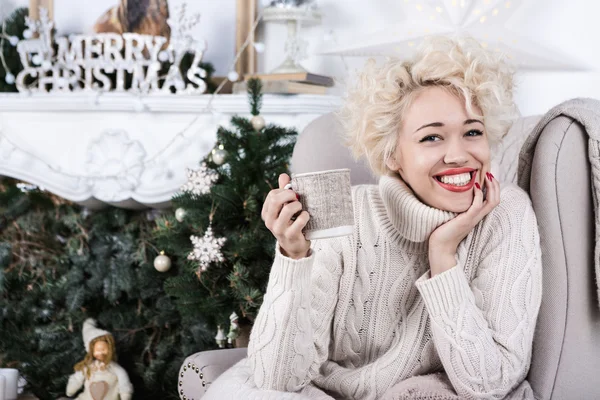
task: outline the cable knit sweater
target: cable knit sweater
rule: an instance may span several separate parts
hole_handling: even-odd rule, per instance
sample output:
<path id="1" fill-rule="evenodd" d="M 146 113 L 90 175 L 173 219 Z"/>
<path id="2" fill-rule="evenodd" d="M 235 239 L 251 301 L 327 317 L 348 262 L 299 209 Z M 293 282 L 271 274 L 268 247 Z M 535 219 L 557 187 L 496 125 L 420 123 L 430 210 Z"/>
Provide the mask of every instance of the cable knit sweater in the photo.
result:
<path id="1" fill-rule="evenodd" d="M 292 399 L 309 398 L 379 399 L 386 398 L 443 398 L 439 397 L 404 397 L 389 394 L 410 378 L 437 372 L 445 373 L 455 391 L 450 394 L 466 399 L 500 399 L 512 396 L 518 387 L 518 398 L 534 398 L 525 377 L 530 365 L 533 334 L 541 298 L 541 257 L 536 219 L 527 194 L 514 184 L 502 184 L 500 204 L 474 228 L 457 249 L 456 266 L 430 279 L 428 261 L 428 237 L 435 228 L 457 215 L 432 208 L 420 202 L 399 177 L 382 177 L 379 184 L 352 187 L 356 225 L 352 236 L 315 241 L 309 257 L 298 260 L 287 258 L 277 250 L 264 300 L 251 334 L 247 357 L 217 379 L 206 395 L 207 399 L 220 398 Z"/>

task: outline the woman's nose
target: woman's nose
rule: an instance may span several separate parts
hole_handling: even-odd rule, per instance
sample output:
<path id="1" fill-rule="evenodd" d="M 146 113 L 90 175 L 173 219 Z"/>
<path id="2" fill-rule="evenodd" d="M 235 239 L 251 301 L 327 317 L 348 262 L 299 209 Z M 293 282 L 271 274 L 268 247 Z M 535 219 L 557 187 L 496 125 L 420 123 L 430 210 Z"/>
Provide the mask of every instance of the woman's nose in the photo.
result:
<path id="1" fill-rule="evenodd" d="M 456 164 L 460 165 L 465 164 L 468 160 L 468 154 L 466 150 L 462 144 L 458 141 L 451 141 L 448 145 L 446 153 L 444 157 L 444 164 Z"/>

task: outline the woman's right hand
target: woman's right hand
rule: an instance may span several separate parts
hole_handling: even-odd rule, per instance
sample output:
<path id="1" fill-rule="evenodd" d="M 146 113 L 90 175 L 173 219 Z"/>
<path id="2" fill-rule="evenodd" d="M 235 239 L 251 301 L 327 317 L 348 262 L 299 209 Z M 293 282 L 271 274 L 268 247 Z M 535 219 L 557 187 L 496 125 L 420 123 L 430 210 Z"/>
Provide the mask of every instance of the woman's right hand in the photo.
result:
<path id="1" fill-rule="evenodd" d="M 310 217 L 307 211 L 302 211 L 302 206 L 298 199 L 297 195 L 292 189 L 283 189 L 290 181 L 290 177 L 286 174 L 281 174 L 278 179 L 279 189 L 274 189 L 270 191 L 265 200 L 262 210 L 261 217 L 265 222 L 266 227 L 271 231 L 279 243 L 282 255 L 295 259 L 305 258 L 309 252 L 311 242 L 304 237 L 302 230 L 308 222 Z M 294 221 L 292 217 L 301 211 Z"/>

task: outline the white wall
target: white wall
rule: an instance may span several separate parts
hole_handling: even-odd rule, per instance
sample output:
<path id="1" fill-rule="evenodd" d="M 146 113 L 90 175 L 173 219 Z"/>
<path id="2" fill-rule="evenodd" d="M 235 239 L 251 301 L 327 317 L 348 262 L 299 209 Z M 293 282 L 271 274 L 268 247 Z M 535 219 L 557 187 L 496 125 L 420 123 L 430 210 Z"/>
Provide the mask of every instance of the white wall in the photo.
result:
<path id="1" fill-rule="evenodd" d="M 600 35 L 600 25 L 597 21 L 600 11 L 600 1 L 582 0 L 513 0 L 513 7 L 523 4 L 508 23 L 511 29 L 546 47 L 552 48 L 567 55 L 589 69 L 584 72 L 522 72 L 517 75 L 516 101 L 524 115 L 538 114 L 567 99 L 579 96 L 600 98 L 600 54 L 596 40 Z M 323 22 L 320 26 L 303 28 L 302 34 L 310 42 L 309 53 L 314 51 L 325 39 L 325 34 L 333 32 L 333 36 L 340 43 L 352 33 L 373 31 L 385 25 L 400 24 L 405 21 L 404 0 L 317 0 L 324 14 Z M 195 34 L 208 40 L 208 50 L 204 59 L 215 65 L 218 75 L 226 75 L 234 55 L 235 0 L 188 0 L 188 8 L 200 11 L 203 16 Z M 116 0 L 55 0 L 58 30 L 67 33 L 87 30 L 100 13 L 118 1 Z M 259 40 L 265 41 L 266 51 L 259 56 L 259 71 L 269 72 L 283 60 L 283 51 L 287 30 L 283 24 L 266 23 L 258 31 Z M 346 57 L 345 62 L 338 56 L 311 55 L 303 63 L 310 71 L 335 76 L 342 82 L 357 68 L 362 66 L 364 59 Z M 28 5 L 28 0 L 7 0 L 19 5 Z M 179 4 L 179 0 L 170 0 L 171 6 Z M 344 91 L 341 84 L 337 92 Z"/>

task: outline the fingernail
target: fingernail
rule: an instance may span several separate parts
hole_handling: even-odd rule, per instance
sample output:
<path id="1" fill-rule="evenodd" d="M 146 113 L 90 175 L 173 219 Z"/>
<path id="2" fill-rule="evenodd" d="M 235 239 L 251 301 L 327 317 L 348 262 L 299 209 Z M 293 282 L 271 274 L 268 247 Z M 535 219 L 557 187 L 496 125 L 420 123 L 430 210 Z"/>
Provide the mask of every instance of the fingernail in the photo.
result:
<path id="1" fill-rule="evenodd" d="M 297 193 L 295 193 L 297 200 L 301 199 L 300 198 L 300 195 Z"/>
<path id="2" fill-rule="evenodd" d="M 489 172 L 486 172 L 486 176 L 490 181 L 491 179 L 491 177 Z"/>
<path id="3" fill-rule="evenodd" d="M 475 186 L 478 187 L 476 188 L 480 190 L 481 188 L 479 183 L 475 182 Z"/>
<path id="4" fill-rule="evenodd" d="M 490 174 L 491 180 L 495 179 L 494 178 L 493 174 L 491 172 Z"/>

